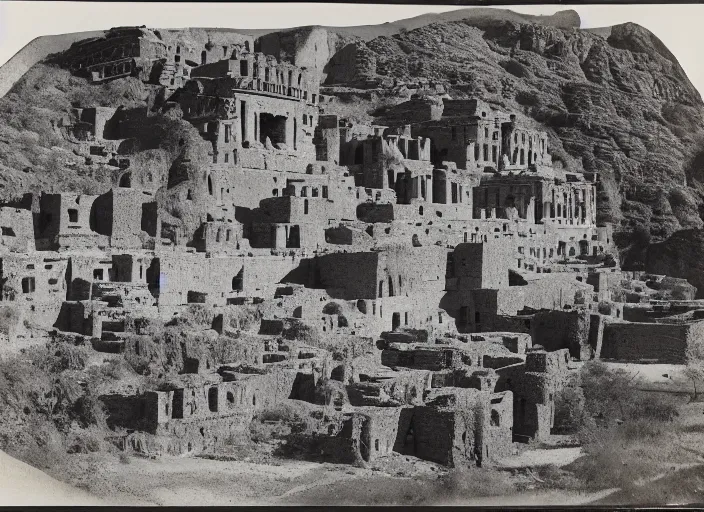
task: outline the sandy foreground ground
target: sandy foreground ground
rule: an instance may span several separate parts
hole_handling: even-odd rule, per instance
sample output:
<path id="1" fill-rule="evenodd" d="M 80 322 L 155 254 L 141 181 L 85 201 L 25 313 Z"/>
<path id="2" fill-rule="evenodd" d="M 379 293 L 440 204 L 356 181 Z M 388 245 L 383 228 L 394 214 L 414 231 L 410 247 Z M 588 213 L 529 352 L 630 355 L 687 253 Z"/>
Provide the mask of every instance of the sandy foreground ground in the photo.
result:
<path id="1" fill-rule="evenodd" d="M 277 461 L 278 465 L 231 461 L 220 461 L 197 458 L 181 458 L 165 457 L 156 461 L 134 457 L 129 464 L 120 463 L 114 456 L 101 459 L 100 468 L 88 484 L 91 493 L 67 485 L 20 461 L 0 452 L 0 505 L 163 505 L 168 506 L 243 505 L 340 504 L 353 504 L 361 500 L 365 504 L 383 504 L 388 498 L 395 502 L 419 491 L 413 478 L 397 477 L 381 472 L 342 465 L 295 461 Z M 496 505 L 574 505 L 583 504 L 606 496 L 608 492 L 582 494 L 557 491 L 544 491 L 503 497 L 479 498 L 470 502 L 437 504 Z M 568 460 L 578 455 L 573 449 L 568 449 Z M 543 456 L 539 454 L 521 456 L 534 458 Z"/>
<path id="2" fill-rule="evenodd" d="M 111 504 L 104 500 L 55 479 L 39 470 L 0 451 L 0 505 L 24 506 L 99 505 Z"/>

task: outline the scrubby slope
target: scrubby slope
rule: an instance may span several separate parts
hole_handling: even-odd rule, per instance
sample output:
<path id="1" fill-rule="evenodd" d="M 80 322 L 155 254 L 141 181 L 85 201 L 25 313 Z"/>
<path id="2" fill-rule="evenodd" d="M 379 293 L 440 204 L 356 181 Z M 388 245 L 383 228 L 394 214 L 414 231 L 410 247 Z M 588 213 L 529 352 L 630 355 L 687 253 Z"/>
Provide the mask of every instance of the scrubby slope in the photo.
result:
<path id="1" fill-rule="evenodd" d="M 304 39 L 310 41 L 307 35 L 322 31 L 326 32 L 326 36 L 332 41 L 339 39 L 347 40 L 360 38 L 366 40 L 384 35 L 388 36 L 404 31 L 413 29 L 442 20 L 447 21 L 462 19 L 470 17 L 491 17 L 565 27 L 579 26 L 579 15 L 573 10 L 560 11 L 551 16 L 537 16 L 525 15 L 502 9 L 470 8 L 442 13 L 432 13 L 384 24 L 347 27 L 302 27 L 287 29 L 229 29 L 217 28 L 183 29 L 185 31 L 207 32 L 215 43 L 220 35 L 225 35 L 229 32 L 236 32 L 259 37 L 272 34 L 272 39 L 281 39 L 281 46 L 291 55 L 295 55 L 286 41 L 293 35 L 296 40 Z M 35 64 L 43 60 L 50 54 L 65 50 L 74 42 L 93 37 L 97 37 L 103 34 L 103 30 L 65 34 L 38 37 L 25 46 L 6 63 L 0 67 L 0 96 L 5 95 L 18 79 Z M 335 51 L 324 57 L 329 59 Z M 168 32 L 175 32 L 179 29 L 173 29 Z"/>
<path id="2" fill-rule="evenodd" d="M 13 56 L 13 57 L 0 67 L 0 96 L 5 95 L 12 87 L 33 65 L 42 60 L 50 54 L 63 51 L 69 48 L 72 43 L 91 37 L 97 37 L 102 35 L 104 31 L 94 31 L 39 37 L 34 39 Z"/>
<path id="3" fill-rule="evenodd" d="M 678 230 L 704 226 L 699 211 L 704 199 L 704 177 L 692 158 L 701 147 L 704 107 L 702 100 L 673 55 L 652 33 L 634 23 L 612 27 L 607 39 L 598 33 L 486 18 L 434 24 L 391 37 L 380 37 L 365 43 L 358 43 L 356 69 L 348 69 L 339 63 L 326 79 L 334 91 L 341 86 L 361 87 L 376 79 L 379 95 L 398 86 L 399 81 L 410 83 L 423 79 L 441 82 L 447 78 L 446 88 L 452 98 L 479 96 L 499 108 L 517 111 L 543 125 L 549 131 L 554 158 L 575 171 L 597 171 L 601 176 L 599 195 L 599 221 L 615 223 L 616 238 L 627 266 L 642 267 L 646 245 L 666 238 Z M 386 121 L 384 108 L 375 112 L 382 123 Z"/>

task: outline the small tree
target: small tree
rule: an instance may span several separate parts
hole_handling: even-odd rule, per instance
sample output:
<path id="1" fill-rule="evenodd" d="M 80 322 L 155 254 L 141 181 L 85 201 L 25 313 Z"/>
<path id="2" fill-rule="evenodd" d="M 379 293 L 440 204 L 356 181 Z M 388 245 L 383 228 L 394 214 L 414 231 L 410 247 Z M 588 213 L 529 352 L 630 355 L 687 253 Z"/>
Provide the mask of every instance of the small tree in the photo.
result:
<path id="1" fill-rule="evenodd" d="M 697 401 L 698 397 L 697 381 L 704 380 L 704 366 L 701 361 L 690 361 L 684 369 L 683 374 L 692 381 L 693 392 L 690 398 L 690 402 Z"/>

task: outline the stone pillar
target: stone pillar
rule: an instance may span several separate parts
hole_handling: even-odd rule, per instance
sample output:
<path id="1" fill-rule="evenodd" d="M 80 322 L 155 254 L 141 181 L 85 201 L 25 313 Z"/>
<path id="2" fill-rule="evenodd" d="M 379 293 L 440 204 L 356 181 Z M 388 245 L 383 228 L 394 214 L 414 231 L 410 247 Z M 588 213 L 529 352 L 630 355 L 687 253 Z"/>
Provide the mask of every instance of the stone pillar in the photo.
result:
<path id="1" fill-rule="evenodd" d="M 526 208 L 526 219 L 528 223 L 534 224 L 536 220 L 535 217 L 535 198 L 531 196 L 528 202 L 528 204 Z"/>
<path id="2" fill-rule="evenodd" d="M 279 249 L 286 247 L 286 226 L 282 225 L 276 225 L 275 237 L 274 244 L 274 248 Z"/>

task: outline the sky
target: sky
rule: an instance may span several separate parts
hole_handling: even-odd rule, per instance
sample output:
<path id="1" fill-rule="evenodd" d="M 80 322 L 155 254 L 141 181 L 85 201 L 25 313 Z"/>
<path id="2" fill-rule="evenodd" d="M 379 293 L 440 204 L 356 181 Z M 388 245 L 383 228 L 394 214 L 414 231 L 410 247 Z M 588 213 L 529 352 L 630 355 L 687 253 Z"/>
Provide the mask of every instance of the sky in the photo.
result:
<path id="1" fill-rule="evenodd" d="M 114 26 L 144 25 L 155 28 L 207 27 L 230 28 L 287 28 L 304 25 L 348 26 L 384 23 L 428 13 L 455 10 L 459 6 L 441 5 L 376 5 L 306 3 L 166 3 L 78 2 L 0 1 L 0 66 L 34 38 L 44 35 L 107 29 Z M 548 15 L 560 10 L 573 9 L 579 13 L 583 28 L 603 27 L 630 21 L 646 27 L 660 39 L 677 58 L 694 85 L 704 96 L 704 60 L 699 55 L 699 48 L 704 47 L 704 32 L 700 24 L 704 16 L 704 5 L 659 5 L 552 5 L 495 6 L 527 14 Z"/>

